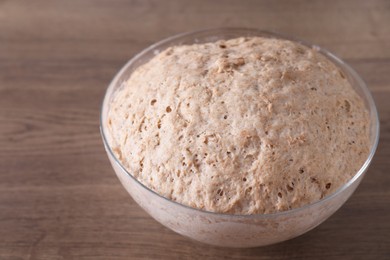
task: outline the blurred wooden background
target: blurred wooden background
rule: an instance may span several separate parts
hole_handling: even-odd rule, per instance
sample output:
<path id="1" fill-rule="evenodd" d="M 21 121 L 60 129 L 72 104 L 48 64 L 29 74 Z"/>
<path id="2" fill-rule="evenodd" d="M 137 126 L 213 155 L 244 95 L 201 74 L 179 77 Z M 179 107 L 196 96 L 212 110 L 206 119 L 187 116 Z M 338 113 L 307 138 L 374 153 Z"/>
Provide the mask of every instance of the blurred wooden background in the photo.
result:
<path id="1" fill-rule="evenodd" d="M 165 1 L 87 0 L 80 1 L 0 0 L 0 259 L 219 259 L 390 259 L 390 178 L 388 164 L 390 153 L 390 1 L 383 0 L 313 1 L 189 1 L 169 0 Z M 109 164 L 99 134 L 99 111 L 104 92 L 111 78 L 129 58 L 150 44 L 173 34 L 199 29 L 222 26 L 251 27 L 277 31 L 304 39 L 325 47 L 349 62 L 367 82 L 377 103 L 381 119 L 381 140 L 375 159 L 360 187 L 344 207 L 318 228 L 298 238 L 272 246 L 250 249 L 229 249 L 212 247 L 195 242 L 176 234 L 157 223 L 136 205 L 121 186 Z"/>

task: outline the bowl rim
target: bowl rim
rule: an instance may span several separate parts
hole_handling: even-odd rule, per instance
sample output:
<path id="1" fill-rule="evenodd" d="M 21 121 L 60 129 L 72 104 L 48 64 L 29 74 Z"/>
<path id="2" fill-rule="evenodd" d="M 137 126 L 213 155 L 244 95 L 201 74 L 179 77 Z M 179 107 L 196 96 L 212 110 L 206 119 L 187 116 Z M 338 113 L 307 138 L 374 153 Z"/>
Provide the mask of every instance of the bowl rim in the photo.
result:
<path id="1" fill-rule="evenodd" d="M 365 82 L 354 69 L 341 59 L 329 51 L 317 45 L 312 44 L 306 41 L 287 35 L 267 30 L 263 30 L 252 28 L 228 27 L 221 27 L 219 28 L 211 28 L 181 33 L 163 39 L 149 46 L 131 58 L 116 74 L 109 84 L 105 92 L 100 111 L 100 133 L 106 150 L 113 159 L 116 165 L 140 186 L 158 197 L 177 206 L 205 214 L 216 216 L 223 216 L 237 218 L 268 218 L 287 215 L 304 210 L 328 201 L 337 196 L 347 189 L 365 173 L 369 166 L 375 153 L 379 142 L 380 128 L 380 124 L 378 112 L 373 98 Z M 114 87 L 124 72 L 134 63 L 146 54 L 150 52 L 156 51 L 155 49 L 167 43 L 184 38 L 193 37 L 197 35 L 217 33 L 223 32 L 238 33 L 244 33 L 257 34 L 258 36 L 293 41 L 301 44 L 307 47 L 312 48 L 319 52 L 329 59 L 339 67 L 348 72 L 362 91 L 368 103 L 371 123 L 370 124 L 370 132 L 372 129 L 374 133 L 370 133 L 370 139 L 372 139 L 371 134 L 374 134 L 374 141 L 372 142 L 368 156 L 364 163 L 353 177 L 346 183 L 330 194 L 321 199 L 297 208 L 269 213 L 247 214 L 233 214 L 210 211 L 192 207 L 186 205 L 169 199 L 161 195 L 157 192 L 151 189 L 142 183 L 130 173 L 126 169 L 115 155 L 108 142 L 105 131 L 105 125 L 103 121 L 103 114 L 110 89 Z"/>

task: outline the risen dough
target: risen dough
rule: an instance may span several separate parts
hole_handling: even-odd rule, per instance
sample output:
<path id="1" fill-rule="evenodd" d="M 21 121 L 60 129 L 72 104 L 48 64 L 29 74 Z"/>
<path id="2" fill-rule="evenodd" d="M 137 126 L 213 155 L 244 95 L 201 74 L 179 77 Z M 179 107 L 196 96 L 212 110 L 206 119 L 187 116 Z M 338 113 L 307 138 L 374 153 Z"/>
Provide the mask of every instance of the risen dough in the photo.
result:
<path id="1" fill-rule="evenodd" d="M 129 79 L 116 94 L 111 104 L 107 123 L 112 147 L 123 166 L 143 184 L 165 197 L 189 206 L 209 211 L 236 214 L 270 213 L 299 207 L 316 201 L 333 192 L 350 179 L 364 163 L 369 151 L 369 116 L 364 104 L 343 74 L 335 65 L 317 51 L 286 40 L 252 37 L 202 44 L 178 46 L 168 48 L 134 71 Z"/>

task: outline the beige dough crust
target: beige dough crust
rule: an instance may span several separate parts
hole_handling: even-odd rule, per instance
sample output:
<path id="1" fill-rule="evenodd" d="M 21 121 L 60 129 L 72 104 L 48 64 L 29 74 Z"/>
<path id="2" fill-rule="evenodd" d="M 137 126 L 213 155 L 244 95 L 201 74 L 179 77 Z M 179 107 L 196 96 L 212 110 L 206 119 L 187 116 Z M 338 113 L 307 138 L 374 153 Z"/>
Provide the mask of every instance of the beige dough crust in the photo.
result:
<path id="1" fill-rule="evenodd" d="M 161 52 L 148 62 L 134 71 L 130 78 L 116 94 L 111 104 L 107 123 L 109 130 L 110 145 L 125 168 L 142 183 L 163 196 L 188 206 L 209 211 L 236 214 L 273 213 L 303 206 L 316 201 L 333 192 L 348 181 L 364 163 L 369 151 L 369 117 L 363 101 L 355 92 L 343 73 L 332 63 L 317 51 L 290 41 L 256 37 L 249 37 L 203 44 L 176 46 Z"/>

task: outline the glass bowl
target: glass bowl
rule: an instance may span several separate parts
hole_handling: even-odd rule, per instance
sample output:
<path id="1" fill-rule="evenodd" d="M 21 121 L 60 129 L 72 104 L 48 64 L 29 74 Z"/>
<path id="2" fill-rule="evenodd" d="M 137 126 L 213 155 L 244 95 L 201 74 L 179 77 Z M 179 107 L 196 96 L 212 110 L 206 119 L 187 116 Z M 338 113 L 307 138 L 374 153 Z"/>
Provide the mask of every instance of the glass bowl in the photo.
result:
<path id="1" fill-rule="evenodd" d="M 122 184 L 135 201 L 156 220 L 173 231 L 201 242 L 213 245 L 228 247 L 252 247 L 268 245 L 290 239 L 311 230 L 329 217 L 342 206 L 355 190 L 361 181 L 371 161 L 377 147 L 379 135 L 379 123 L 377 111 L 372 97 L 364 82 L 352 68 L 334 55 L 323 49 L 290 37 L 282 36 L 278 34 L 254 29 L 230 28 L 221 28 L 194 32 L 177 35 L 166 39 L 150 46 L 131 59 L 118 73 L 108 87 L 103 103 L 101 113 L 101 133 L 106 151 L 113 168 Z M 269 214 L 241 215 L 233 215 L 209 212 L 189 207 L 170 200 L 158 194 L 141 183 L 136 179 L 123 167 L 110 148 L 110 142 L 106 127 L 108 110 L 114 93 L 130 76 L 135 69 L 148 61 L 161 51 L 172 45 L 212 42 L 222 39 L 228 39 L 243 36 L 257 36 L 286 39 L 298 42 L 311 48 L 315 48 L 333 62 L 341 69 L 357 92 L 364 100 L 371 117 L 370 134 L 370 152 L 365 162 L 360 169 L 349 182 L 345 184 L 333 193 L 316 202 L 291 210 Z"/>

